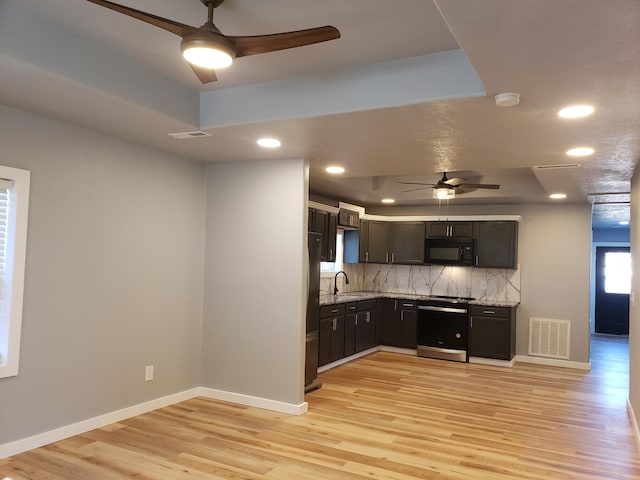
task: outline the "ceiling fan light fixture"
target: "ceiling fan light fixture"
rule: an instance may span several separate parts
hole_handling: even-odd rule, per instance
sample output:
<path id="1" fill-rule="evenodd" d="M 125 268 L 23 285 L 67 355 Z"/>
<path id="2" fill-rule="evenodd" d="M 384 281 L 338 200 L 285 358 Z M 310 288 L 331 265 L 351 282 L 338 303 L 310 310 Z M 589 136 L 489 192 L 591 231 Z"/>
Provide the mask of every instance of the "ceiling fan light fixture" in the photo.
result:
<path id="1" fill-rule="evenodd" d="M 455 190 L 451 188 L 441 187 L 439 188 L 435 188 L 433 191 L 433 198 L 435 199 L 442 200 L 446 199 L 447 200 L 455 198 Z"/>
<path id="2" fill-rule="evenodd" d="M 221 38 L 220 41 L 216 38 L 202 38 L 198 36 L 186 36 L 181 43 L 181 48 L 184 58 L 190 63 L 196 66 L 207 69 L 220 69 L 228 67 L 232 64 L 235 53 L 231 47 Z"/>

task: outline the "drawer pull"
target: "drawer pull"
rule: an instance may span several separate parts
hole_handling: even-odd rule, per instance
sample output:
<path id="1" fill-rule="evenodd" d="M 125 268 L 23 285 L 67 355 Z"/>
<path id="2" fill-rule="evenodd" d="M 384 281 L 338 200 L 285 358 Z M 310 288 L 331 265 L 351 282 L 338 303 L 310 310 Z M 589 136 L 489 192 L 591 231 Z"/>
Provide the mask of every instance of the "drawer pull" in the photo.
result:
<path id="1" fill-rule="evenodd" d="M 483 310 L 483 314 L 496 314 L 496 312 L 495 311 L 487 310 Z"/>

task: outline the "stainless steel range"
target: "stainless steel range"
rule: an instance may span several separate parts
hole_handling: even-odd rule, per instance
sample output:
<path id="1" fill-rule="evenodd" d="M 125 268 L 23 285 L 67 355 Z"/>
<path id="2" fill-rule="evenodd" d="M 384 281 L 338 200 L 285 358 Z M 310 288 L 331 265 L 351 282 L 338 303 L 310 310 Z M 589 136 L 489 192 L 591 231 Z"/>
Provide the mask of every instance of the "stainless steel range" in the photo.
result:
<path id="1" fill-rule="evenodd" d="M 474 299 L 467 297 L 436 296 L 418 303 L 417 344 L 417 352 L 418 356 L 463 362 L 468 362 L 468 301 Z"/>

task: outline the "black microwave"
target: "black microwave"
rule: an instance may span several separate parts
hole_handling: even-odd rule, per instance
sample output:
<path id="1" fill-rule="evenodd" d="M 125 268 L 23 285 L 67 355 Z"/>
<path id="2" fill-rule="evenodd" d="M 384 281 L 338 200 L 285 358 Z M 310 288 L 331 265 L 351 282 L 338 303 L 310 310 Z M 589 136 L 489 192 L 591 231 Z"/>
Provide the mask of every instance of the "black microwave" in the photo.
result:
<path id="1" fill-rule="evenodd" d="M 425 263 L 430 264 L 447 265 L 470 266 L 474 266 L 475 250 L 474 238 L 448 238 L 432 237 L 425 240 Z"/>

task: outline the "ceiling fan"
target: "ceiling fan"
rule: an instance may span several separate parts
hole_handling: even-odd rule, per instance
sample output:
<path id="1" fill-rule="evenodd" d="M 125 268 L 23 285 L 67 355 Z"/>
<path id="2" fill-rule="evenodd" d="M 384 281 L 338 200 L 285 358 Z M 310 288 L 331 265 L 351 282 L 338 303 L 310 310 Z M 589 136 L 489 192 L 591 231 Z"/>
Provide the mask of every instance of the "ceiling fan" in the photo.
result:
<path id="1" fill-rule="evenodd" d="M 214 9 L 222 4 L 224 0 L 200 0 L 208 9 L 207 22 L 200 27 L 194 27 L 105 0 L 87 0 L 87 1 L 129 16 L 167 31 L 182 38 L 181 49 L 185 58 L 200 81 L 204 84 L 216 81 L 217 79 L 214 69 L 227 67 L 231 64 L 234 58 L 270 52 L 313 44 L 340 38 L 340 33 L 334 26 L 325 26 L 295 31 L 264 35 L 252 36 L 229 36 L 222 34 L 213 22 Z"/>
<path id="2" fill-rule="evenodd" d="M 424 189 L 430 187 L 434 189 L 433 197 L 439 199 L 450 199 L 455 197 L 455 194 L 462 194 L 475 189 L 499 189 L 501 185 L 495 184 L 485 184 L 471 183 L 461 178 L 453 178 L 449 179 L 445 171 L 442 178 L 435 184 L 415 182 L 396 182 L 400 184 L 415 185 L 421 185 L 421 187 L 404 191 L 409 192 Z"/>

